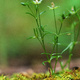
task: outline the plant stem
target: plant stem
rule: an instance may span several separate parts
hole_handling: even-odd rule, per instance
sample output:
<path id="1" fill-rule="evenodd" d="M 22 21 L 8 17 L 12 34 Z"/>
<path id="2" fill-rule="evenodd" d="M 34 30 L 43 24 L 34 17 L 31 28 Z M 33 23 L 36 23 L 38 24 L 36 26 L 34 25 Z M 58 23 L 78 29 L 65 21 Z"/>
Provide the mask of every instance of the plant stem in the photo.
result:
<path id="1" fill-rule="evenodd" d="M 61 24 L 58 34 L 59 35 L 61 31 L 63 22 L 62 20 Z"/>
<path id="2" fill-rule="evenodd" d="M 75 47 L 75 43 L 77 42 L 79 36 L 80 30 L 80 25 L 79 23 L 78 30 L 76 37 L 76 40 L 75 37 L 75 29 L 73 25 L 73 33 L 72 38 L 72 42 L 74 42 L 73 45 L 73 47 L 69 54 L 68 67 L 69 69 L 70 67 L 70 63 L 72 55 L 73 48 Z M 80 23 L 80 18 L 78 14 L 75 15 L 78 17 Z"/>
<path id="3" fill-rule="evenodd" d="M 39 9 L 38 7 L 40 6 L 36 5 L 36 19 L 35 19 L 37 24 L 40 35 L 41 39 L 41 42 L 39 38 L 38 39 L 41 44 L 41 46 L 43 47 L 45 54 L 46 52 L 46 50 L 44 42 L 44 37 L 42 36 L 43 34 L 41 28 L 41 21 Z M 49 60 L 49 58 L 47 54 L 46 57 L 47 55 L 47 60 Z"/>
<path id="4" fill-rule="evenodd" d="M 70 63 L 72 55 L 72 52 L 71 54 L 72 50 L 71 52 L 69 54 L 68 66 L 69 69 L 70 67 Z"/>
<path id="5" fill-rule="evenodd" d="M 53 70 L 52 67 L 51 62 L 49 63 L 52 74 L 53 74 Z"/>
<path id="6" fill-rule="evenodd" d="M 68 68 L 70 68 L 70 63 L 72 55 L 72 52 L 75 46 L 75 41 L 76 43 L 75 38 L 75 24 L 73 22 L 72 29 L 72 36 L 71 36 L 72 48 L 69 52 L 69 57 L 68 64 Z"/>
<path id="7" fill-rule="evenodd" d="M 56 59 L 54 70 L 54 74 L 56 70 L 56 66 L 57 64 L 58 58 L 56 58 Z"/>
<path id="8" fill-rule="evenodd" d="M 79 23 L 78 30 L 76 40 L 77 41 L 79 36 L 80 30 L 80 25 Z M 78 17 L 80 23 L 80 18 L 78 14 L 75 15 Z"/>
<path id="9" fill-rule="evenodd" d="M 58 51 L 58 35 L 57 30 L 56 19 L 55 13 L 55 9 L 53 9 L 54 19 L 56 32 L 57 36 L 56 34 L 56 40 L 55 38 L 56 42 L 55 45 L 56 43 L 56 54 Z"/>
<path id="10" fill-rule="evenodd" d="M 32 10 L 28 4 L 28 7 L 33 15 L 34 15 L 33 11 Z"/>
<path id="11" fill-rule="evenodd" d="M 55 10 L 53 8 L 54 19 L 55 23 L 56 35 L 57 33 L 55 40 L 55 44 L 56 52 L 56 56 L 59 56 L 57 55 L 58 51 L 58 39 L 57 26 L 56 21 Z M 55 73 L 57 61 L 58 61 L 58 58 L 56 58 L 55 66 L 54 69 L 54 73 Z"/>
<path id="12" fill-rule="evenodd" d="M 54 19 L 55 23 L 56 35 L 57 33 L 57 28 L 56 21 L 55 10 L 53 9 Z"/>

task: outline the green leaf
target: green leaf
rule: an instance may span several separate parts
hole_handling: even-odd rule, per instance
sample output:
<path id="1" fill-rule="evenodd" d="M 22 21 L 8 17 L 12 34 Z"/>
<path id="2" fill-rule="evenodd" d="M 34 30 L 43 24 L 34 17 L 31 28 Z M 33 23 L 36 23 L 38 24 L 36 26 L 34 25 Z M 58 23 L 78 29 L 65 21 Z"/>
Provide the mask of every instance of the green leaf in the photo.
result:
<path id="1" fill-rule="evenodd" d="M 32 13 L 26 12 L 26 14 L 28 14 L 35 18 L 35 17 Z"/>
<path id="2" fill-rule="evenodd" d="M 50 53 L 40 53 L 42 54 L 51 55 Z"/>
<path id="3" fill-rule="evenodd" d="M 60 6 L 51 7 L 49 6 L 48 5 L 49 9 L 53 10 L 59 8 Z"/>
<path id="4" fill-rule="evenodd" d="M 51 56 L 50 59 L 50 61 L 55 58 L 58 56 Z"/>
<path id="5" fill-rule="evenodd" d="M 61 62 L 59 62 L 62 69 L 65 68 L 63 66 L 63 62 L 59 61 Z"/>
<path id="6" fill-rule="evenodd" d="M 76 11 L 76 6 L 74 6 L 74 11 Z"/>
<path id="7" fill-rule="evenodd" d="M 51 55 L 60 55 L 62 53 L 54 53 Z"/>
<path id="8" fill-rule="evenodd" d="M 71 35 L 71 32 L 67 32 L 59 34 L 62 35 L 66 35 L 64 34 L 68 35 Z"/>
<path id="9" fill-rule="evenodd" d="M 22 2 L 20 3 L 24 6 L 29 5 L 29 3 L 27 1 L 26 3 Z"/>
<path id="10" fill-rule="evenodd" d="M 38 29 L 36 28 L 37 29 L 33 28 L 34 34 L 36 37 L 37 39 L 39 36 Z"/>
<path id="11" fill-rule="evenodd" d="M 36 35 L 39 36 L 38 29 L 36 27 Z"/>
<path id="12" fill-rule="evenodd" d="M 60 53 L 62 54 L 67 50 L 73 45 L 73 42 L 72 42 Z"/>
<path id="13" fill-rule="evenodd" d="M 46 62 L 49 62 L 47 61 L 43 61 L 42 63 L 44 66 Z"/>
<path id="14" fill-rule="evenodd" d="M 36 31 L 34 27 L 33 29 L 35 37 L 36 35 Z"/>
<path id="15" fill-rule="evenodd" d="M 26 39 L 35 39 L 36 37 L 37 36 L 32 36 L 28 38 Z"/>
<path id="16" fill-rule="evenodd" d="M 59 58 L 63 56 L 59 55 L 56 57 Z"/>
<path id="17" fill-rule="evenodd" d="M 44 31 L 44 35 L 42 36 L 48 35 L 46 34 L 50 34 L 57 35 L 55 33 L 45 30 Z"/>
<path id="18" fill-rule="evenodd" d="M 39 14 L 41 15 L 47 11 L 44 11 Z"/>

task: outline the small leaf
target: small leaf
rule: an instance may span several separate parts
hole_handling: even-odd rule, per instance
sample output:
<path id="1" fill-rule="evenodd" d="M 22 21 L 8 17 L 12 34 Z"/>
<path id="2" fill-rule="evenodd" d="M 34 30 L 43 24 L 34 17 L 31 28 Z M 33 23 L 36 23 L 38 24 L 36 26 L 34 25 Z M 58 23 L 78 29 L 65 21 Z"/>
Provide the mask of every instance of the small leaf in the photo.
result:
<path id="1" fill-rule="evenodd" d="M 63 70 L 63 62 L 60 61 L 60 65 Z"/>
<path id="2" fill-rule="evenodd" d="M 51 56 L 50 59 L 50 61 L 55 58 L 58 56 Z"/>
<path id="3" fill-rule="evenodd" d="M 36 31 L 34 27 L 33 29 L 35 37 L 36 35 Z"/>
<path id="4" fill-rule="evenodd" d="M 47 61 L 43 61 L 42 63 L 44 66 L 46 62 L 49 62 Z"/>
<path id="5" fill-rule="evenodd" d="M 26 12 L 26 14 L 28 14 L 35 18 L 35 17 L 32 13 Z"/>
<path id="6" fill-rule="evenodd" d="M 60 55 L 62 53 L 54 53 L 51 55 Z"/>
<path id="7" fill-rule="evenodd" d="M 28 38 L 26 39 L 35 39 L 36 37 L 37 36 L 32 36 Z"/>
<path id="8" fill-rule="evenodd" d="M 72 42 L 60 53 L 62 54 L 72 46 L 73 42 Z"/>
<path id="9" fill-rule="evenodd" d="M 56 57 L 59 58 L 63 56 L 59 55 Z"/>
<path id="10" fill-rule="evenodd" d="M 56 33 L 48 31 L 48 30 L 43 31 L 46 33 L 43 35 L 50 34 L 56 35 Z"/>
<path id="11" fill-rule="evenodd" d="M 69 49 L 70 49 L 71 52 L 75 44 L 75 42 L 72 42 L 72 44 Z"/>
<path id="12" fill-rule="evenodd" d="M 35 28 L 37 29 L 33 28 L 34 34 L 36 37 L 37 39 L 39 37 L 37 28 Z"/>
<path id="13" fill-rule="evenodd" d="M 70 34 L 71 36 L 71 33 L 70 32 L 67 32 L 59 34 L 61 35 L 65 35 L 66 33 L 66 35 Z"/>
<path id="14" fill-rule="evenodd" d="M 26 3 L 22 2 L 20 3 L 24 6 L 29 5 L 29 3 L 27 1 Z"/>
<path id="15" fill-rule="evenodd" d="M 74 11 L 76 11 L 76 6 L 74 6 Z"/>
<path id="16" fill-rule="evenodd" d="M 53 10 L 59 8 L 60 6 L 51 7 L 49 6 L 48 5 L 49 9 Z"/>
<path id="17" fill-rule="evenodd" d="M 36 32 L 37 36 L 39 36 L 38 29 L 36 27 Z"/>
<path id="18" fill-rule="evenodd" d="M 40 53 L 42 54 L 51 55 L 50 53 Z"/>
<path id="19" fill-rule="evenodd" d="M 44 11 L 39 14 L 41 15 L 47 11 Z"/>

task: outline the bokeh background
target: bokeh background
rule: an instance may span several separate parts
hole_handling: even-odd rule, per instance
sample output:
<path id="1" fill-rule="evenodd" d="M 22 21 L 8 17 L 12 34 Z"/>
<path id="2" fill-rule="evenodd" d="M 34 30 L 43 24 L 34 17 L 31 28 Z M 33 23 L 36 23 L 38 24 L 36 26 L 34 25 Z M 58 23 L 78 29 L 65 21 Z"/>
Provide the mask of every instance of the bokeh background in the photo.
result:
<path id="1" fill-rule="evenodd" d="M 21 2 L 32 1 L 30 0 L 0 0 L 0 66 L 27 66 L 36 64 L 36 62 L 41 62 L 46 59 L 45 55 L 41 55 L 40 53 L 44 51 L 43 50 L 39 42 L 35 39 L 27 40 L 28 37 L 34 35 L 33 32 L 33 28 L 37 27 L 36 26 L 36 23 L 34 19 L 34 18 L 29 15 L 26 14 L 29 10 L 27 6 L 25 7 L 21 5 Z M 75 5 L 78 8 L 80 8 L 80 0 L 43 0 L 42 3 L 41 5 L 40 3 L 40 10 L 42 11 L 46 11 L 41 17 L 43 26 L 44 25 L 47 25 L 45 29 L 51 31 L 55 31 L 54 24 L 53 16 L 52 11 L 46 6 L 50 6 L 52 1 L 53 3 L 54 1 L 55 5 L 60 6 L 57 10 L 56 8 L 57 23 L 58 27 L 60 25 L 59 20 L 61 14 L 65 11 L 67 14 L 69 9 L 70 11 L 71 9 L 71 7 Z M 62 32 L 67 32 L 71 31 L 70 27 L 72 22 L 76 20 L 76 18 L 75 16 L 65 20 L 63 25 Z M 59 41 L 64 45 L 59 47 L 59 49 L 60 51 L 66 47 L 67 43 L 70 43 L 70 36 L 66 35 L 64 35 L 60 37 Z M 52 45 L 48 42 L 51 42 L 53 37 L 50 35 L 49 35 L 45 37 L 46 43 L 46 47 L 48 52 L 50 52 L 52 48 Z M 77 58 L 80 57 L 79 46 L 80 48 L 79 44 L 78 47 L 75 48 L 73 58 Z M 67 51 L 64 55 L 64 58 L 68 57 Z M 31 5 L 31 7 L 34 11 L 34 5 Z"/>

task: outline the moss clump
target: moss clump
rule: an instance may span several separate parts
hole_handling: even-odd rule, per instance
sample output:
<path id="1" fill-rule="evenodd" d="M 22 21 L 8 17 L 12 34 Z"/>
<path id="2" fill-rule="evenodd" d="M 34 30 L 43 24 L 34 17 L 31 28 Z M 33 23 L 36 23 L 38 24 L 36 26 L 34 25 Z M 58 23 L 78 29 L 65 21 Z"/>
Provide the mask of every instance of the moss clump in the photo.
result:
<path id="1" fill-rule="evenodd" d="M 44 75 L 40 74 L 34 74 L 31 79 L 32 80 L 80 80 L 80 70 L 79 69 L 77 70 L 73 70 L 65 69 L 67 70 L 58 72 L 51 76 L 51 75 L 46 74 L 46 78 Z"/>
<path id="2" fill-rule="evenodd" d="M 6 76 L 2 76 L 4 75 L 0 76 L 0 80 L 80 80 L 80 69 L 75 70 L 71 70 L 67 69 L 66 70 L 58 72 L 53 75 L 48 74 L 50 73 L 43 74 L 45 73 L 38 73 L 40 74 L 34 73 L 34 74 L 30 76 L 31 75 L 25 74 L 25 75 L 21 73 L 19 74 L 15 74 L 10 77 Z"/>

